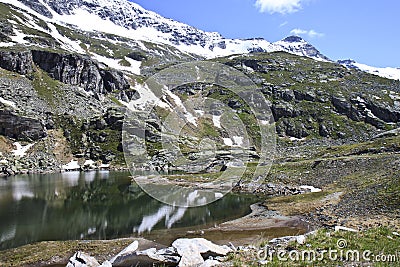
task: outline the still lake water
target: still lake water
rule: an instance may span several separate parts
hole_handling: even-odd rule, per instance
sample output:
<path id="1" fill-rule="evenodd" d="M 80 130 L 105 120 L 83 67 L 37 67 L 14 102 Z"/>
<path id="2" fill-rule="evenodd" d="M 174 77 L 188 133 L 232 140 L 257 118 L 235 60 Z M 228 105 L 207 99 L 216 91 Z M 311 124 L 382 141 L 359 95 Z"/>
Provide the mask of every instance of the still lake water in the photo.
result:
<path id="1" fill-rule="evenodd" d="M 173 232 L 199 229 L 204 227 L 243 216 L 250 212 L 249 206 L 257 201 L 256 197 L 248 195 L 229 194 L 217 201 L 206 206 L 194 208 L 182 208 L 169 206 L 152 198 L 145 193 L 136 185 L 132 184 L 129 172 L 118 172 L 99 171 L 95 172 L 71 172 L 51 174 L 20 175 L 0 180 L 0 250 L 15 247 L 40 241 L 58 240 L 93 239 L 110 239 L 124 237 L 144 236 L 153 230 L 169 229 Z"/>

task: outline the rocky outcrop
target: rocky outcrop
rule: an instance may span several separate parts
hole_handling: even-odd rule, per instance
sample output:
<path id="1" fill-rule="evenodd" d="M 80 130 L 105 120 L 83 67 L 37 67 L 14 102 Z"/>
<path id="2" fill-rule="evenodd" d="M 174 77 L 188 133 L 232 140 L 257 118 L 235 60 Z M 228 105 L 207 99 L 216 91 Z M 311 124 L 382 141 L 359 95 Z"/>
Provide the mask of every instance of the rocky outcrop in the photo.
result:
<path id="1" fill-rule="evenodd" d="M 53 52 L 38 50 L 34 50 L 32 53 L 33 62 L 46 72 L 53 78 L 67 84 L 75 85 L 83 87 L 87 91 L 97 92 L 102 94 L 116 90 L 123 90 L 131 88 L 128 82 L 123 76 L 123 73 L 119 71 L 102 69 L 96 61 L 94 61 L 89 57 L 76 54 L 61 54 Z"/>
<path id="2" fill-rule="evenodd" d="M 32 54 L 28 51 L 0 51 L 0 67 L 7 70 L 19 73 L 19 74 L 24 75 L 31 73 L 33 70 Z"/>
<path id="3" fill-rule="evenodd" d="M 0 20 L 0 41 L 3 42 L 7 42 L 11 41 L 11 38 L 9 36 L 13 35 L 13 28 L 11 23 L 7 20 Z"/>
<path id="4" fill-rule="evenodd" d="M 225 256 L 233 250 L 225 246 L 220 246 L 213 243 L 203 238 L 197 238 L 191 239 L 181 238 L 173 242 L 172 247 L 176 249 L 177 252 L 181 257 L 178 267 L 200 266 L 205 262 L 204 258 L 220 256 Z"/>
<path id="5" fill-rule="evenodd" d="M 99 267 L 100 265 L 98 261 L 93 257 L 85 253 L 81 252 L 76 252 L 69 260 L 68 264 L 65 266 L 70 267 Z"/>
<path id="6" fill-rule="evenodd" d="M 0 110 L 0 134 L 17 140 L 23 140 L 28 141 L 37 140 L 47 136 L 47 134 L 43 125 L 38 119 L 31 118 L 20 116 L 15 113 L 11 111 L 5 110 Z"/>
<path id="7" fill-rule="evenodd" d="M 114 70 L 106 68 L 106 66 L 102 66 L 96 61 L 87 56 L 75 54 L 63 54 L 42 50 L 36 50 L 30 51 L 0 51 L 0 68 L 15 72 L 24 75 L 32 73 L 34 64 L 46 72 L 54 79 L 66 84 L 75 85 L 82 87 L 87 91 L 92 91 L 96 93 L 105 94 L 115 91 L 125 91 L 129 89 L 130 85 L 121 71 Z M 128 96 L 133 93 L 127 92 Z"/>
<path id="8" fill-rule="evenodd" d="M 366 104 L 367 108 L 369 108 L 374 115 L 380 119 L 386 122 L 400 122 L 400 109 L 397 110 L 381 103 L 374 102 L 369 100 Z"/>
<path id="9" fill-rule="evenodd" d="M 346 99 L 342 97 L 332 96 L 332 103 L 336 110 L 341 114 L 345 115 L 351 119 L 355 121 L 360 121 L 362 120 L 362 116 L 358 110 Z"/>
<path id="10" fill-rule="evenodd" d="M 272 105 L 272 111 L 275 121 L 277 121 L 281 118 L 290 118 L 298 116 L 301 114 L 299 110 L 295 109 L 291 104 L 284 102 L 278 102 Z"/>
<path id="11" fill-rule="evenodd" d="M 151 248 L 144 250 L 138 250 L 139 245 L 138 241 L 135 241 L 109 261 L 112 266 L 177 266 L 181 267 L 204 266 L 215 266 L 221 264 L 221 262 L 209 258 L 213 258 L 227 255 L 233 251 L 229 246 L 220 246 L 215 244 L 210 241 L 203 238 L 194 238 L 192 239 L 182 238 L 174 241 L 171 247 L 159 249 Z M 82 252 L 78 252 L 69 260 L 72 262 L 79 256 L 84 255 L 87 262 L 95 260 Z M 90 265 L 82 265 L 86 267 Z"/>
<path id="12" fill-rule="evenodd" d="M 21 2 L 32 9 L 40 14 L 41 14 L 49 18 L 51 18 L 53 17 L 51 12 L 43 5 L 38 1 L 22 0 L 18 0 Z"/>

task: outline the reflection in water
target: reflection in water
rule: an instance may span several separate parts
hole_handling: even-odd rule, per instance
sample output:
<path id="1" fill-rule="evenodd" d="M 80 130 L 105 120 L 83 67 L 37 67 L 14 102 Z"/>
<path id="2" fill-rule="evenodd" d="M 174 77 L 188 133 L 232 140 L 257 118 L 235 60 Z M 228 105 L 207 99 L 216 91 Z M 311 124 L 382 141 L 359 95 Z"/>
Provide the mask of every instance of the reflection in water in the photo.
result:
<path id="1" fill-rule="evenodd" d="M 131 236 L 135 236 L 154 230 L 188 227 L 202 227 L 244 215 L 249 212 L 249 205 L 257 200 L 253 196 L 237 195 L 229 194 L 222 199 L 206 206 L 195 208 L 182 208 L 166 205 L 148 196 L 137 185 L 132 183 L 128 172 L 116 172 L 101 171 L 97 172 L 70 172 L 40 175 L 22 175 L 11 177 L 7 180 L 0 180 L 0 249 L 4 249 L 44 240 L 99 239 L 108 239 Z M 203 197 L 195 191 L 185 195 L 187 204 L 201 202 Z"/>
<path id="2" fill-rule="evenodd" d="M 244 168 L 228 168 L 216 179 L 211 182 L 206 183 L 202 183 L 198 190 L 193 191 L 193 187 L 176 184 L 171 184 L 165 181 L 168 180 L 161 175 L 156 175 L 152 174 L 143 176 L 135 173 L 134 178 L 135 182 L 148 194 L 161 202 L 170 205 L 182 207 L 196 207 L 205 205 L 221 199 L 226 194 L 230 192 L 234 184 L 236 184 L 240 177 L 242 176 Z"/>
<path id="3" fill-rule="evenodd" d="M 12 225 L 7 228 L 3 230 L 5 231 L 1 233 L 0 238 L 0 243 L 4 242 L 5 241 L 10 240 L 14 238 L 16 234 L 16 225 Z"/>
<path id="4" fill-rule="evenodd" d="M 154 227 L 156 225 L 164 218 L 169 218 L 169 217 L 172 213 L 174 209 L 174 207 L 170 206 L 162 206 L 156 213 L 146 216 L 144 216 L 142 222 L 139 227 L 133 229 L 134 232 L 142 233 L 146 231 L 151 231 Z"/>
<path id="5" fill-rule="evenodd" d="M 71 171 L 69 172 L 65 172 L 61 174 L 62 179 L 69 185 L 67 186 L 74 186 L 78 185 L 80 174 L 80 172 L 78 171 Z"/>
<path id="6" fill-rule="evenodd" d="M 30 190 L 28 181 L 16 181 L 16 182 L 12 184 L 12 195 L 14 200 L 19 201 L 23 198 L 33 198 L 34 196 L 33 192 Z"/>
<path id="7" fill-rule="evenodd" d="M 207 199 L 205 195 L 201 197 L 198 190 L 194 190 L 193 192 L 188 193 L 185 202 L 184 207 L 176 207 L 168 205 L 163 206 L 155 213 L 151 215 L 144 217 L 139 227 L 135 227 L 133 231 L 135 232 L 142 233 L 146 231 L 150 232 L 153 228 L 156 225 L 165 218 L 165 227 L 169 229 L 177 222 L 183 218 L 188 208 L 196 204 L 203 205 L 207 204 Z M 160 188 L 164 191 L 166 189 L 164 185 L 161 186 L 157 185 L 152 185 L 153 190 Z M 216 194 L 220 193 L 215 193 L 215 197 L 221 198 L 222 196 Z M 208 210 L 208 215 L 210 214 Z"/>

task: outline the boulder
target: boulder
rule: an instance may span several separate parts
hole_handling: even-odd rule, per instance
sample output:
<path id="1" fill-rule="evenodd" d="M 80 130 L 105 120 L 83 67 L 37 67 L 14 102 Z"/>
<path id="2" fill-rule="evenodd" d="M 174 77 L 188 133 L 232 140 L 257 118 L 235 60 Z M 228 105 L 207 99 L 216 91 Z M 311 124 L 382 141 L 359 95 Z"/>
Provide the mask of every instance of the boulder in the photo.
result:
<path id="1" fill-rule="evenodd" d="M 283 117 L 286 118 L 296 117 L 294 116 L 299 115 L 300 112 L 294 109 L 294 107 L 290 104 L 286 102 L 278 102 L 272 105 L 272 110 L 273 116 L 275 121 L 279 121 L 278 120 Z"/>
<path id="2" fill-rule="evenodd" d="M 377 103 L 372 101 L 368 101 L 366 105 L 368 109 L 370 109 L 373 114 L 380 119 L 386 122 L 399 122 L 400 120 L 400 110 L 383 104 L 384 103 Z"/>
<path id="3" fill-rule="evenodd" d="M 216 260 L 211 259 L 207 259 L 204 263 L 199 266 L 200 267 L 212 267 L 216 266 L 221 265 L 221 262 L 220 262 Z"/>
<path id="4" fill-rule="evenodd" d="M 127 247 L 110 260 L 110 261 L 113 265 L 114 263 L 117 264 L 124 261 L 125 258 L 129 255 L 130 255 L 135 252 L 138 248 L 138 241 L 135 241 L 132 243 Z"/>
<path id="5" fill-rule="evenodd" d="M 83 252 L 78 251 L 70 258 L 68 264 L 67 263 L 66 267 L 96 267 L 100 266 L 100 263 L 93 257 Z"/>
<path id="6" fill-rule="evenodd" d="M 160 265 L 177 266 L 181 258 L 177 253 L 177 251 L 173 248 L 169 248 L 157 250 L 156 248 L 150 248 L 146 250 L 140 251 L 136 251 L 135 246 L 133 246 L 130 250 L 129 247 L 120 253 L 115 257 L 111 261 L 113 266 L 151 266 Z M 133 243 L 131 246 L 135 244 Z"/>
<path id="7" fill-rule="evenodd" d="M 327 137 L 330 136 L 330 133 L 327 128 L 324 124 L 321 124 L 319 127 L 319 135 L 323 137 Z"/>
<path id="8" fill-rule="evenodd" d="M 340 226 L 335 226 L 334 231 L 336 232 L 341 231 L 354 232 L 358 232 L 358 230 L 346 227 Z"/>
<path id="9" fill-rule="evenodd" d="M 213 243 L 203 238 L 196 238 L 192 239 L 182 238 L 174 241 L 172 245 L 176 250 L 181 257 L 181 259 L 178 266 L 183 267 L 196 266 L 201 265 L 205 263 L 204 258 L 219 256 L 226 256 L 230 252 L 232 252 L 232 249 L 226 246 L 220 246 Z"/>

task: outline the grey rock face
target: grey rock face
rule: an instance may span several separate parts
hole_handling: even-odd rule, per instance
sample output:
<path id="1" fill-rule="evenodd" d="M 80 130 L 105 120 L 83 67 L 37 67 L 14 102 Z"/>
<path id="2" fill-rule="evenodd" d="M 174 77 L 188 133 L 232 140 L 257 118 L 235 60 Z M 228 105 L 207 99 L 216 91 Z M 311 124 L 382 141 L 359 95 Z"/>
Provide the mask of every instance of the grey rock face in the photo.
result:
<path id="1" fill-rule="evenodd" d="M 104 70 L 100 68 L 99 64 L 91 59 L 87 56 L 68 54 L 62 54 L 46 51 L 34 50 L 32 53 L 33 62 L 46 72 L 53 78 L 67 84 L 82 86 L 87 91 L 92 91 L 100 93 L 104 93 L 111 92 L 115 90 L 122 90 L 129 89 L 130 86 L 128 82 L 123 76 L 122 72 L 114 70 Z"/>
<path id="2" fill-rule="evenodd" d="M 344 114 L 345 115 L 351 119 L 355 121 L 360 121 L 362 120 L 362 116 L 360 112 L 346 99 L 342 97 L 332 96 L 332 103 L 333 105 L 340 114 Z"/>
<path id="3" fill-rule="evenodd" d="M 43 5 L 38 1 L 26 0 L 18 0 L 21 2 L 32 9 L 40 14 L 41 14 L 49 18 L 51 18 L 53 17 L 50 11 Z"/>
<path id="4" fill-rule="evenodd" d="M 283 117 L 287 118 L 294 117 L 300 115 L 300 112 L 294 108 L 291 104 L 284 102 L 279 102 L 277 103 L 272 105 L 272 111 L 275 121 L 277 121 L 281 118 Z"/>
<path id="5" fill-rule="evenodd" d="M 388 107 L 380 103 L 369 101 L 366 105 L 372 112 L 375 116 L 382 120 L 386 122 L 399 122 L 400 120 L 400 110 L 396 110 L 395 108 Z"/>
<path id="6" fill-rule="evenodd" d="M 8 21 L 0 21 L 0 40 L 3 42 L 8 42 L 12 40 L 8 37 L 11 35 L 13 35 L 13 28 L 10 22 Z"/>
<path id="7" fill-rule="evenodd" d="M 2 135 L 19 140 L 27 140 L 25 141 L 37 140 L 47 136 L 47 134 L 42 124 L 39 120 L 31 118 L 25 117 L 20 116 L 10 111 L 4 110 L 0 110 L 0 135 Z"/>
<path id="8" fill-rule="evenodd" d="M 10 51 L 1 51 L 0 54 L 0 67 L 7 70 L 19 73 L 19 74 L 24 75 L 31 73 L 33 69 L 32 66 L 33 65 L 31 52 L 27 51 L 22 51 L 18 52 Z"/>

